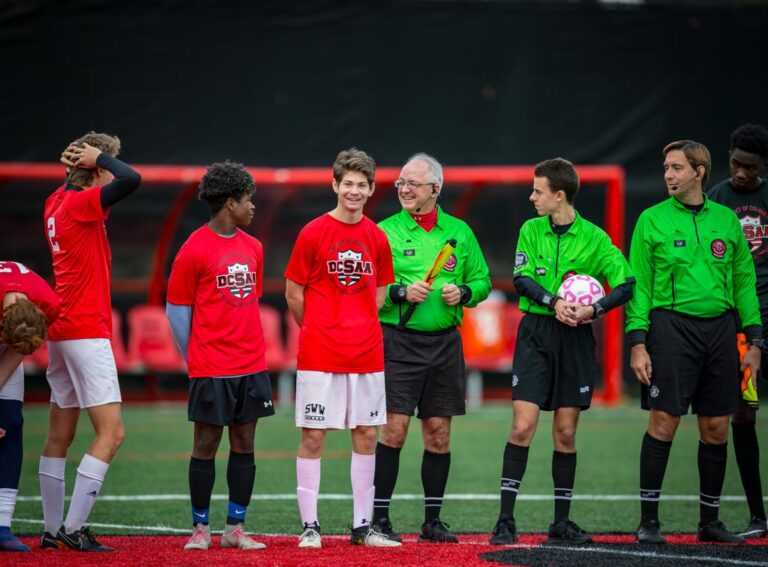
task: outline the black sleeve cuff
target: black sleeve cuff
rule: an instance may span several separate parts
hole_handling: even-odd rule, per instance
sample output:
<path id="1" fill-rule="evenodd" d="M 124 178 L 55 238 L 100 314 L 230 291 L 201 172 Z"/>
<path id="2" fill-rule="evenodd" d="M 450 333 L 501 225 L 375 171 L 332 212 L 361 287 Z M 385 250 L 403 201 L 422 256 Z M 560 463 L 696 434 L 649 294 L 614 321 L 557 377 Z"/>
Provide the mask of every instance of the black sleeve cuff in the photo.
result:
<path id="1" fill-rule="evenodd" d="M 745 326 L 744 331 L 747 341 L 755 339 L 759 339 L 763 338 L 762 333 L 762 326 L 758 325 Z"/>
<path id="2" fill-rule="evenodd" d="M 630 348 L 639 344 L 645 344 L 647 336 L 647 331 L 640 329 L 636 329 L 631 331 L 630 331 L 628 335 Z"/>
<path id="3" fill-rule="evenodd" d="M 472 297 L 472 290 L 466 285 L 461 285 L 457 287 L 459 287 L 461 294 L 460 304 L 465 305 L 471 301 Z"/>

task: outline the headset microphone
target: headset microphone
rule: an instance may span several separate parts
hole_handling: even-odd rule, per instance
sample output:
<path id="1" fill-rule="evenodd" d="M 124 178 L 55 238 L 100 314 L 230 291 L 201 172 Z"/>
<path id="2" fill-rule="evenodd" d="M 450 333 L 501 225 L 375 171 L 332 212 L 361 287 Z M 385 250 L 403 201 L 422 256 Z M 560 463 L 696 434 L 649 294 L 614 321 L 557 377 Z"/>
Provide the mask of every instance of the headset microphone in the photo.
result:
<path id="1" fill-rule="evenodd" d="M 700 175 L 697 171 L 694 176 L 687 180 L 683 182 L 676 185 L 676 189 L 679 189 L 684 186 L 690 183 L 699 177 L 700 177 Z"/>

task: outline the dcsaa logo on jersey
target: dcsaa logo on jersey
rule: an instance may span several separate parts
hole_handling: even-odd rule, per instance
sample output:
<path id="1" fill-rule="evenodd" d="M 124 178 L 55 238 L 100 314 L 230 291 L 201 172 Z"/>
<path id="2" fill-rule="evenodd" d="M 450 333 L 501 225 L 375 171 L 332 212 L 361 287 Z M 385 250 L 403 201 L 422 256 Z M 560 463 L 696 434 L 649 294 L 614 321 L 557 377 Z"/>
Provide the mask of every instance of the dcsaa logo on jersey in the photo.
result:
<path id="1" fill-rule="evenodd" d="M 340 283 L 345 286 L 353 286 L 360 280 L 362 275 L 372 275 L 373 271 L 371 261 L 362 261 L 362 253 L 350 249 L 342 251 L 338 251 L 337 260 L 328 260 L 328 274 L 336 274 Z"/>
<path id="2" fill-rule="evenodd" d="M 256 285 L 256 273 L 250 270 L 248 264 L 235 263 L 227 265 L 227 274 L 222 274 L 217 277 L 217 288 L 222 289 L 228 289 L 233 296 L 239 299 L 244 299 L 250 295 Z"/>
<path id="3" fill-rule="evenodd" d="M 326 420 L 324 415 L 326 409 L 324 405 L 315 403 L 310 403 L 305 405 L 304 415 L 306 421 L 315 421 L 322 422 Z"/>

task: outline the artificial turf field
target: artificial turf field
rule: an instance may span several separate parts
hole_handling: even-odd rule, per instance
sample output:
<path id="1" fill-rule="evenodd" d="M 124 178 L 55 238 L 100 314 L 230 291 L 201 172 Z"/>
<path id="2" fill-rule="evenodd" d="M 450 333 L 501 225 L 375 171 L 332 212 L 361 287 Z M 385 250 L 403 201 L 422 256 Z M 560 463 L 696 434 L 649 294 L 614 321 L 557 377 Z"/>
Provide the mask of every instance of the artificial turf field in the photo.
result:
<path id="1" fill-rule="evenodd" d="M 124 414 L 127 438 L 110 470 L 89 522 L 97 534 L 154 536 L 188 534 L 191 520 L 187 492 L 187 471 L 193 428 L 186 420 L 185 404 L 125 405 Z M 636 528 L 639 516 L 638 485 L 638 457 L 647 415 L 633 406 L 594 408 L 582 415 L 577 441 L 579 463 L 571 518 L 591 533 L 630 533 Z M 461 534 L 474 546 L 472 558 L 498 549 L 483 546 L 498 514 L 498 488 L 502 453 L 511 421 L 511 409 L 505 404 L 487 407 L 454 420 L 452 439 L 452 466 L 442 518 Z M 264 420 L 257 427 L 257 468 L 254 498 L 248 511 L 247 528 L 258 534 L 298 534 L 299 519 L 295 496 L 295 452 L 299 437 L 290 410 Z M 684 418 L 674 444 L 662 494 L 661 515 L 664 532 L 694 533 L 698 516 L 697 435 L 695 417 Z M 542 414 L 539 432 L 533 444 L 516 511 L 519 532 L 535 534 L 545 532 L 552 518 L 551 443 L 551 414 Z M 349 436 L 342 431 L 329 434 L 323 466 L 319 515 L 324 534 L 348 534 L 352 508 L 349 480 Z M 47 406 L 25 406 L 25 459 L 13 530 L 18 534 L 37 534 L 42 529 L 36 461 L 46 433 Z M 422 445 L 417 428 L 403 450 L 391 516 L 396 531 L 408 534 L 417 532 L 422 519 L 420 468 Z M 721 519 L 734 531 L 744 528 L 749 518 L 731 452 L 721 507 Z M 217 477 L 211 511 L 212 530 L 223 528 L 226 506 L 226 463 L 228 447 L 224 440 L 217 459 Z M 71 492 L 77 464 L 92 434 L 85 414 L 80 425 L 82 436 L 74 442 L 67 468 L 67 494 Z M 560 563 L 555 558 L 541 555 L 535 557 L 511 556 L 508 562 L 525 564 L 574 564 L 574 557 Z M 735 564 L 754 565 L 768 562 L 768 547 L 750 548 L 750 553 L 765 551 L 762 561 L 738 555 Z M 627 564 L 632 557 L 649 565 L 647 557 L 632 555 L 629 551 L 612 564 Z M 293 551 L 296 540 L 277 537 L 274 543 Z M 768 418 L 762 417 L 758 424 L 759 435 L 765 445 Z M 432 553 L 418 560 L 402 558 L 398 562 L 429 563 Z M 339 551 L 349 548 L 343 540 L 329 539 L 328 545 L 339 544 Z M 529 545 L 504 552 L 531 553 Z M 594 558 L 576 554 L 595 565 Z M 537 546 L 536 536 L 525 541 Z M 178 550 L 183 539 L 171 546 Z M 298 563 L 308 565 L 306 557 Z"/>

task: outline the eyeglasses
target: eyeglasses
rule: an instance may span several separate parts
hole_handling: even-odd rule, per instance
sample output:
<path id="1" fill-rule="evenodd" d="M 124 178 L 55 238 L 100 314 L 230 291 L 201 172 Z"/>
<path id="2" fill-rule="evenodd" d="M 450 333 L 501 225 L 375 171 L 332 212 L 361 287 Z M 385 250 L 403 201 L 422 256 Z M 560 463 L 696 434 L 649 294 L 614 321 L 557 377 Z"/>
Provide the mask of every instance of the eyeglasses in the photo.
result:
<path id="1" fill-rule="evenodd" d="M 405 187 L 412 190 L 418 189 L 425 186 L 437 186 L 438 184 L 434 182 L 422 183 L 417 183 L 413 181 L 407 180 L 399 179 L 395 181 L 394 186 L 399 190 Z"/>

